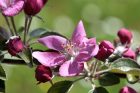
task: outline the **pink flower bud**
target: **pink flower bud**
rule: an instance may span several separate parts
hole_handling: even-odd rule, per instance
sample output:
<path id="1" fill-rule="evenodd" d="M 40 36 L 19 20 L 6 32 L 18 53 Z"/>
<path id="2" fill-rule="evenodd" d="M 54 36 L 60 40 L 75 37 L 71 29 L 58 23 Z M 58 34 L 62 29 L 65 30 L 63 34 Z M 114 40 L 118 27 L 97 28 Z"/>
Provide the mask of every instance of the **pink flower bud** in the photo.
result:
<path id="1" fill-rule="evenodd" d="M 35 77 L 38 82 L 39 80 L 39 83 L 38 84 L 42 82 L 44 83 L 51 80 L 52 76 L 53 76 L 52 73 L 51 69 L 50 68 L 43 65 L 38 65 L 35 71 Z"/>
<path id="2" fill-rule="evenodd" d="M 118 31 L 118 35 L 122 44 L 130 44 L 132 40 L 132 33 L 128 30 L 124 28 L 123 28 Z"/>
<path id="3" fill-rule="evenodd" d="M 10 38 L 7 42 L 7 47 L 8 51 L 12 56 L 16 56 L 18 53 L 23 51 L 24 47 L 23 43 L 20 37 L 18 36 L 14 36 Z"/>
<path id="4" fill-rule="evenodd" d="M 136 58 L 136 55 L 134 51 L 130 48 L 129 48 L 125 51 L 124 52 L 122 55 L 124 57 L 134 59 Z"/>
<path id="5" fill-rule="evenodd" d="M 109 41 L 104 40 L 104 41 L 101 42 L 99 46 L 99 50 L 97 55 L 96 56 L 97 59 L 102 61 L 106 61 L 104 60 L 106 59 L 113 53 L 114 49 L 114 48 L 113 44 Z"/>
<path id="6" fill-rule="evenodd" d="M 119 92 L 120 93 L 138 93 L 133 89 L 130 87 L 126 86 L 122 88 Z"/>
<path id="7" fill-rule="evenodd" d="M 24 7 L 24 10 L 25 14 L 30 15 L 35 15 L 41 11 L 41 10 L 44 6 L 48 0 L 26 0 Z"/>

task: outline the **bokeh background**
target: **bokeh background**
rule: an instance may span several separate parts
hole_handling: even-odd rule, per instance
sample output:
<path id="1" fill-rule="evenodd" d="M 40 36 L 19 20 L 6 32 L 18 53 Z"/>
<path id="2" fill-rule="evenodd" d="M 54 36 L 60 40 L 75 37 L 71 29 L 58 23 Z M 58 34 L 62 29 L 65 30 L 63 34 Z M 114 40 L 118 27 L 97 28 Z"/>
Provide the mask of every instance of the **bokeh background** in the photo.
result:
<path id="1" fill-rule="evenodd" d="M 50 29 L 53 31 L 58 32 L 69 37 L 70 37 L 75 27 L 79 20 L 83 20 L 87 34 L 88 37 L 96 37 L 98 42 L 99 41 L 104 39 L 108 40 L 113 41 L 113 39 L 117 37 L 116 33 L 120 28 L 124 27 L 129 29 L 133 32 L 134 38 L 133 42 L 134 40 L 133 46 L 135 47 L 139 45 L 140 45 L 139 39 L 140 33 L 139 34 L 140 29 L 140 0 L 48 0 L 48 3 L 38 15 L 39 16 L 43 18 L 44 22 L 36 18 L 34 18 L 31 26 L 31 30 L 38 28 L 41 28 Z M 3 65 L 7 74 L 8 80 L 7 78 L 6 87 L 6 93 L 46 93 L 47 90 L 50 86 L 50 84 L 48 83 L 37 85 L 35 84 L 37 83 L 34 76 L 34 69 L 36 68 L 30 68 L 26 66 L 19 66 Z M 83 80 L 75 84 L 71 92 L 69 93 L 88 93 L 88 92 L 91 88 L 90 83 L 88 83 Z M 117 85 L 109 87 L 105 87 L 111 92 L 109 93 L 118 93 L 119 89 L 123 86 L 128 84 L 126 80 L 121 80 L 121 83 Z M 24 24 L 24 13 L 22 13 L 17 16 L 16 17 L 16 21 L 17 27 L 23 26 Z M 0 25 L 6 27 L 5 21 L 4 20 L 2 16 L 0 14 Z M 129 85 L 131 86 L 140 92 L 139 88 L 140 84 L 132 84 L 134 85 Z M 61 80 L 63 78 L 55 78 L 54 82 Z"/>

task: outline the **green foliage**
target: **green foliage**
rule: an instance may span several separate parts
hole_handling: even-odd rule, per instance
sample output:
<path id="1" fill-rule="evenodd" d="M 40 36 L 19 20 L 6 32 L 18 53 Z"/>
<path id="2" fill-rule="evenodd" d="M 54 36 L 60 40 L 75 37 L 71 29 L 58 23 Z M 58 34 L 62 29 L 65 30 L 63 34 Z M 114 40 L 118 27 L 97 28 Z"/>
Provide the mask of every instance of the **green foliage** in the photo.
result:
<path id="1" fill-rule="evenodd" d="M 136 76 L 132 74 L 127 74 L 126 77 L 127 75 L 127 80 L 130 84 L 134 84 L 135 83 L 139 80 L 139 76 Z"/>
<path id="2" fill-rule="evenodd" d="M 5 93 L 5 81 L 0 79 L 0 93 Z"/>
<path id="3" fill-rule="evenodd" d="M 96 87 L 94 91 L 92 92 L 95 93 L 110 93 L 103 87 Z"/>
<path id="4" fill-rule="evenodd" d="M 102 86 L 109 86 L 120 83 L 120 81 L 119 77 L 112 73 L 106 73 L 102 75 L 99 79 L 99 84 Z"/>
<path id="5" fill-rule="evenodd" d="M 38 29 L 34 29 L 30 34 L 31 39 L 32 38 L 39 37 L 43 34 L 46 33 L 46 30 L 42 28 L 36 28 Z"/>
<path id="6" fill-rule="evenodd" d="M 6 75 L 4 70 L 2 66 L 0 64 L 0 79 L 5 80 L 6 79 Z"/>
<path id="7" fill-rule="evenodd" d="M 47 93 L 67 93 L 69 91 L 73 84 L 73 81 L 62 81 L 55 83 L 48 91 Z"/>
<path id="8" fill-rule="evenodd" d="M 22 59 L 26 62 L 29 67 L 33 67 L 33 63 L 32 50 L 31 48 L 26 48 L 24 51 L 18 54 L 21 58 Z"/>
<path id="9" fill-rule="evenodd" d="M 132 74 L 136 76 L 139 76 L 140 74 L 140 67 L 134 60 L 127 58 L 121 58 L 117 60 L 110 64 L 110 72 L 122 74 Z"/>

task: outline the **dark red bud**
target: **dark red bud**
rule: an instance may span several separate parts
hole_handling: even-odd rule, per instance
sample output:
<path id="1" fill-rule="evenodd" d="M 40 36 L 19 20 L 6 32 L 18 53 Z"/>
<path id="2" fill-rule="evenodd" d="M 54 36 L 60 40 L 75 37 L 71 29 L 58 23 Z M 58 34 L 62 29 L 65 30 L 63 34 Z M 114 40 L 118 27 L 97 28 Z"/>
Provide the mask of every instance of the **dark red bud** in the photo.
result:
<path id="1" fill-rule="evenodd" d="M 134 51 L 130 48 L 129 48 L 125 51 L 124 52 L 122 55 L 124 57 L 134 59 L 136 58 L 136 55 Z"/>
<path id="2" fill-rule="evenodd" d="M 132 39 L 132 33 L 128 30 L 124 28 L 123 28 L 118 31 L 118 35 L 122 44 L 128 44 L 129 45 L 131 43 Z"/>
<path id="3" fill-rule="evenodd" d="M 122 88 L 119 92 L 120 93 L 137 93 L 133 88 L 126 86 Z"/>
<path id="4" fill-rule="evenodd" d="M 114 52 L 114 48 L 113 44 L 109 41 L 108 41 L 105 40 L 101 42 L 99 46 L 99 50 L 97 55 L 95 56 L 98 60 L 105 61 L 105 59 L 106 59 Z"/>
<path id="5" fill-rule="evenodd" d="M 24 10 L 25 14 L 30 15 L 35 15 L 41 11 L 41 10 L 47 2 L 49 0 L 27 0 L 25 1 Z"/>
<path id="6" fill-rule="evenodd" d="M 51 80 L 53 75 L 51 69 L 50 68 L 43 65 L 38 65 L 35 71 L 35 77 L 38 82 L 39 80 L 39 83 L 44 83 Z"/>
<path id="7" fill-rule="evenodd" d="M 10 38 L 7 43 L 7 47 L 8 51 L 12 56 L 16 56 L 18 53 L 23 51 L 24 47 L 23 43 L 20 37 L 18 36 L 14 36 Z"/>

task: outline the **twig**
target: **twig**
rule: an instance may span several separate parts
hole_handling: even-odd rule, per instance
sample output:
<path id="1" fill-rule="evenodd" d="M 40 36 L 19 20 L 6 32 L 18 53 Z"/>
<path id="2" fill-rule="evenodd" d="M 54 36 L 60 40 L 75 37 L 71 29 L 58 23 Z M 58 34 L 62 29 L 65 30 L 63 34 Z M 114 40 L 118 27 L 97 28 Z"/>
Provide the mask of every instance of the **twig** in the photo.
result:
<path id="1" fill-rule="evenodd" d="M 18 35 L 16 28 L 15 21 L 14 22 L 14 17 L 10 17 L 11 21 L 15 34 L 16 35 Z"/>

